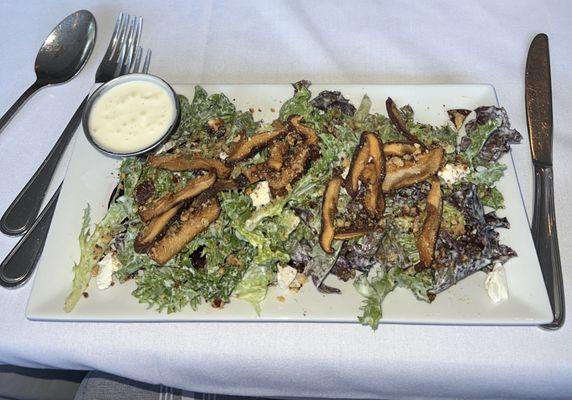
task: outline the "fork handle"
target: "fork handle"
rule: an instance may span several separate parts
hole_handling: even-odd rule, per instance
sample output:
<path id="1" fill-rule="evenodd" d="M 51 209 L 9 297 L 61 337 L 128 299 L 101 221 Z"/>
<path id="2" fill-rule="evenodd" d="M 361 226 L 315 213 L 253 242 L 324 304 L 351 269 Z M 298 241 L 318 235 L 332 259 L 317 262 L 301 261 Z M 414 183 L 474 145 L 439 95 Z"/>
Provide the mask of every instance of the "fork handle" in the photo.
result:
<path id="1" fill-rule="evenodd" d="M 0 220 L 0 231 L 8 235 L 16 236 L 22 234 L 27 231 L 34 222 L 39 210 L 59 161 L 64 153 L 66 148 L 78 127 L 82 117 L 83 110 L 89 97 L 86 97 L 72 117 L 68 124 L 52 149 L 46 158 L 30 180 L 10 205 Z"/>
<path id="2" fill-rule="evenodd" d="M 553 322 L 542 326 L 542 328 L 553 330 L 558 329 L 563 325 L 565 318 L 565 305 L 562 273 L 557 234 L 554 200 L 553 172 L 551 166 L 535 165 L 535 188 L 534 211 L 531 231 L 549 298 L 553 312 Z"/>
<path id="3" fill-rule="evenodd" d="M 46 85 L 46 83 L 38 80 L 36 80 L 16 101 L 6 112 L 0 119 L 0 133 L 3 129 L 17 112 L 20 108 L 27 100 L 30 96 L 36 92 L 37 90 Z"/>

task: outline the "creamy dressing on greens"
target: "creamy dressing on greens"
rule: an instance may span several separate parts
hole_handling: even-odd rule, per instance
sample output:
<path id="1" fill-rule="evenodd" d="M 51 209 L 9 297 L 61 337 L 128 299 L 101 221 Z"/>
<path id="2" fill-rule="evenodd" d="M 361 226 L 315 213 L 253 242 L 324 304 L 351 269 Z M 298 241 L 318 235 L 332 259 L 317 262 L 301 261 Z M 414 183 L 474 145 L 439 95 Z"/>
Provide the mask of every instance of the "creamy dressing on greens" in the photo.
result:
<path id="1" fill-rule="evenodd" d="M 115 86 L 104 93 L 95 101 L 89 116 L 88 125 L 91 136 L 96 143 L 108 150 L 119 153 L 127 153 L 141 150 L 156 143 L 168 130 L 172 124 L 176 113 L 176 107 L 169 92 L 157 84 L 147 81 L 131 81 Z"/>

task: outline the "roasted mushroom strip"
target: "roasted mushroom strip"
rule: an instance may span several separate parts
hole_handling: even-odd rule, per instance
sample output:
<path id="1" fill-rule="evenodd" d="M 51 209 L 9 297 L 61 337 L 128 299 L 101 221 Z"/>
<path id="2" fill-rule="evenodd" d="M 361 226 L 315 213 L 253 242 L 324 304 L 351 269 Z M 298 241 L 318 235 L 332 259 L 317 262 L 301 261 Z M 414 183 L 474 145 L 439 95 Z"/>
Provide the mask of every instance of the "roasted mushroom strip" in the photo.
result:
<path id="1" fill-rule="evenodd" d="M 212 186 L 216 179 L 216 174 L 209 173 L 200 177 L 190 180 L 184 188 L 176 192 L 167 194 L 153 202 L 148 207 L 142 208 L 139 211 L 140 216 L 143 221 L 148 221 L 155 217 L 160 215 L 167 211 L 179 203 L 192 198 L 198 195 Z"/>
<path id="2" fill-rule="evenodd" d="M 148 253 L 149 257 L 160 265 L 164 264 L 177 254 L 191 241 L 199 234 L 208 228 L 209 224 L 217 219 L 220 214 L 221 208 L 217 199 L 212 198 L 196 207 L 192 206 L 182 212 L 179 218 L 178 226 L 171 227 L 163 238 L 156 242 L 151 248 Z"/>
<path id="3" fill-rule="evenodd" d="M 421 148 L 426 149 L 426 146 L 416 137 L 411 133 L 407 127 L 405 122 L 402 117 L 401 112 L 398 108 L 394 101 L 389 97 L 388 97 L 386 101 L 386 109 L 389 117 L 391 121 L 400 133 L 406 137 L 411 142 L 419 144 Z"/>
<path id="4" fill-rule="evenodd" d="M 441 166 L 444 156 L 444 148 L 435 148 L 426 153 L 421 154 L 415 160 L 403 162 L 401 166 L 388 161 L 386 168 L 386 175 L 382 185 L 383 191 L 386 193 L 392 190 L 412 185 L 422 181 L 437 173 Z"/>
<path id="5" fill-rule="evenodd" d="M 365 235 L 374 231 L 374 229 L 369 227 L 365 227 L 357 228 L 347 227 L 349 228 L 337 229 L 335 232 L 333 240 L 347 240 L 357 238 Z"/>
<path id="6" fill-rule="evenodd" d="M 457 130 L 462 126 L 464 122 L 467 117 L 471 112 L 471 110 L 465 109 L 453 109 L 447 111 L 449 117 L 451 121 L 454 125 Z"/>
<path id="7" fill-rule="evenodd" d="M 149 158 L 148 163 L 150 166 L 175 172 L 184 171 L 200 170 L 209 171 L 214 171 L 219 178 L 227 178 L 232 170 L 219 160 L 206 158 L 197 156 L 178 154 L 161 154 Z"/>
<path id="8" fill-rule="evenodd" d="M 420 257 L 420 267 L 425 268 L 430 267 L 433 262 L 436 243 L 440 225 L 442 210 L 442 193 L 439 178 L 434 176 L 431 180 L 431 188 L 427 197 L 426 212 L 426 216 L 416 242 Z"/>
<path id="9" fill-rule="evenodd" d="M 358 194 L 360 177 L 362 176 L 365 167 L 370 157 L 370 151 L 368 142 L 366 139 L 365 135 L 362 134 L 360 141 L 354 152 L 346 180 L 346 184 L 345 186 L 347 191 L 350 196 L 354 197 Z"/>
<path id="10" fill-rule="evenodd" d="M 369 132 L 363 135 L 368 145 L 370 158 L 363 172 L 366 185 L 366 190 L 363 202 L 365 209 L 372 218 L 379 218 L 383 213 L 385 206 L 381 185 L 385 176 L 385 158 L 383 150 L 383 144 L 377 134 Z"/>
<path id="11" fill-rule="evenodd" d="M 284 137 L 288 132 L 283 125 L 280 125 L 272 131 L 256 134 L 250 137 L 245 137 L 233 145 L 230 155 L 225 161 L 228 164 L 232 164 L 245 159 L 249 158 L 268 146 L 274 141 Z"/>
<path id="12" fill-rule="evenodd" d="M 267 165 L 272 169 L 277 171 L 281 169 L 284 163 L 284 159 L 289 149 L 289 144 L 285 141 L 280 140 L 275 142 L 270 146 L 268 150 L 268 154 Z"/>
<path id="13" fill-rule="evenodd" d="M 215 183 L 209 188 L 194 198 L 192 199 L 191 206 L 197 206 L 208 200 L 212 197 L 216 197 L 220 192 L 228 190 L 233 190 L 238 189 L 244 186 L 235 181 L 230 179 L 222 180 L 217 179 Z"/>
<path id="14" fill-rule="evenodd" d="M 160 234 L 181 208 L 183 204 L 178 204 L 164 213 L 152 219 L 139 233 L 135 240 L 134 245 L 135 251 L 139 253 L 145 252 L 153 243 L 156 238 Z"/>
<path id="15" fill-rule="evenodd" d="M 383 149 L 385 157 L 401 157 L 405 155 L 410 155 L 421 152 L 421 146 L 410 143 L 400 142 L 390 142 L 384 144 Z"/>
<path id="16" fill-rule="evenodd" d="M 285 164 L 279 172 L 268 176 L 268 181 L 270 189 L 273 195 L 278 196 L 285 195 L 288 191 L 288 186 L 292 184 L 302 177 L 307 170 L 314 155 L 316 147 L 303 145 L 296 148 L 295 154 L 292 154 L 290 158 L 286 160 Z"/>
<path id="17" fill-rule="evenodd" d="M 255 164 L 249 167 L 243 171 L 241 175 L 243 180 L 246 179 L 246 184 L 253 184 L 258 182 L 267 178 L 269 172 L 268 170 L 268 166 L 266 162 Z"/>
<path id="18" fill-rule="evenodd" d="M 379 174 L 376 169 L 374 163 L 369 162 L 363 172 L 363 176 L 365 183 L 365 191 L 363 199 L 363 205 L 370 217 L 375 218 L 380 218 L 383 214 L 385 207 L 385 201 L 381 187 L 381 183 L 383 179 L 383 175 Z"/>
<path id="19" fill-rule="evenodd" d="M 320 245 L 325 252 L 329 254 L 333 254 L 334 250 L 331 245 L 335 235 L 334 221 L 337 211 L 337 205 L 342 182 L 342 178 L 339 176 L 335 176 L 330 179 L 327 185 L 323 196 L 321 216 L 322 223 L 319 238 Z"/>
<path id="20" fill-rule="evenodd" d="M 288 121 L 292 125 L 294 129 L 304 137 L 306 143 L 311 146 L 317 146 L 319 143 L 319 136 L 310 128 L 302 124 L 301 123 L 302 116 L 297 115 L 290 117 Z"/>

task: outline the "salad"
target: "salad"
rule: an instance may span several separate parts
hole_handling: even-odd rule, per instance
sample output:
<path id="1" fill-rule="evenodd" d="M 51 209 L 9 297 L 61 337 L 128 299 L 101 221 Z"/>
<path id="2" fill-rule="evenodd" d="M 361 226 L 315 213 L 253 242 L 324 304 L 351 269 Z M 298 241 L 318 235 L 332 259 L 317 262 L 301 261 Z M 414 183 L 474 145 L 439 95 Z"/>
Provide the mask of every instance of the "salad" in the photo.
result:
<path id="1" fill-rule="evenodd" d="M 81 257 L 73 267 L 74 279 L 63 309 L 69 313 L 86 294 L 92 278 L 100 290 L 133 279 L 137 287 L 132 293 L 140 302 L 160 312 L 174 313 L 188 307 L 195 310 L 205 302 L 218 309 L 231 301 L 249 301 L 259 315 L 269 287 L 276 285 L 296 292 L 305 284 L 334 297 L 340 290 L 323 282 L 331 274 L 343 281 L 351 281 L 363 300 L 357 320 L 376 329 L 381 319 L 383 299 L 397 287 L 407 288 L 421 301 L 432 302 L 438 294 L 479 270 L 487 271 L 517 255 L 512 249 L 500 243 L 497 228 L 510 228 L 507 220 L 496 215 L 495 210 L 503 208 L 503 196 L 496 186 L 506 167 L 499 160 L 522 136 L 511 127 L 505 109 L 487 105 L 473 110 L 448 110 L 451 122 L 439 127 L 416 122 L 411 106 L 398 107 L 390 97 L 386 103 L 388 117 L 371 111 L 371 100 L 365 95 L 356 109 L 339 91 L 323 91 L 313 98 L 308 81 L 295 82 L 293 97 L 283 103 L 275 122 L 255 121 L 252 111 L 239 111 L 223 93 L 209 94 L 197 85 L 193 100 L 178 96 L 182 115 L 178 128 L 161 148 L 148 156 L 124 158 L 119 169 L 119 183 L 113 193 L 106 216 L 91 229 L 89 204 L 85 210 L 80 237 Z"/>

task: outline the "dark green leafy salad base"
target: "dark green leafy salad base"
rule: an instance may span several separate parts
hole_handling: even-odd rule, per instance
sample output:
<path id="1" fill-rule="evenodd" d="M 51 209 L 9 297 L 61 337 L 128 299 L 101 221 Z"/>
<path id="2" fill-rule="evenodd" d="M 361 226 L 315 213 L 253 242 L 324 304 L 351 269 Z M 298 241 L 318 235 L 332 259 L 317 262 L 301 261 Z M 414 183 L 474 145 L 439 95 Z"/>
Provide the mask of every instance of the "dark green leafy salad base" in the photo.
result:
<path id="1" fill-rule="evenodd" d="M 415 237 L 430 185 L 426 181 L 396 190 L 387 196 L 382 229 L 358 238 L 335 243 L 335 255 L 326 254 L 318 243 L 323 190 L 333 171 L 345 170 L 363 131 L 375 132 L 384 143 L 407 140 L 385 115 L 371 112 L 371 101 L 366 94 L 356 108 L 340 92 L 324 91 L 313 98 L 308 81 L 294 83 L 294 95 L 281 106 L 278 119 L 285 123 L 291 115 L 300 115 L 304 124 L 314 130 L 320 138 L 319 154 L 301 178 L 292 184 L 287 193 L 258 208 L 253 206 L 247 190 L 228 190 L 217 194 L 222 209 L 219 218 L 162 267 L 146 254 L 135 252 L 135 239 L 143 224 L 137 211 L 137 187 L 143 182 L 152 182 L 155 197 L 177 190 L 201 172 L 173 172 L 152 167 L 139 157 L 125 158 L 121 165 L 118 188 L 105 217 L 90 230 L 89 206 L 85 212 L 80 238 L 81 258 L 74 267 L 74 280 L 64 308 L 68 313 L 73 309 L 98 271 L 98 263 L 111 252 L 118 265 L 112 276 L 119 284 L 133 279 L 137 286 L 132 294 L 142 303 L 160 312 L 174 313 L 188 307 L 194 310 L 204 302 L 221 309 L 229 301 L 250 301 L 258 314 L 269 287 L 277 284 L 278 269 L 288 265 L 296 269 L 298 277 L 312 278 L 315 271 L 326 269 L 343 281 L 351 280 L 356 290 L 364 299 L 357 319 L 376 329 L 382 317 L 382 304 L 385 296 L 397 287 L 409 289 L 421 301 L 431 302 L 438 294 L 477 271 L 486 270 L 515 256 L 515 252 L 499 242 L 497 228 L 509 228 L 507 219 L 498 217 L 494 211 L 504 207 L 503 196 L 496 186 L 506 168 L 498 159 L 510 149 L 509 145 L 520 141 L 521 135 L 511 127 L 505 109 L 492 106 L 477 107 L 460 130 L 452 124 L 433 126 L 416 122 L 413 109 L 407 105 L 399 108 L 408 130 L 427 148 L 441 147 L 445 150 L 446 166 L 462 166 L 466 172 L 452 182 L 442 177 L 443 203 L 442 218 L 435 249 L 435 259 L 432 268 L 418 269 L 419 253 L 415 244 Z M 240 135 L 248 137 L 271 128 L 270 121 L 256 121 L 250 111 L 242 112 L 222 93 L 209 94 L 198 85 L 192 100 L 179 96 L 181 115 L 179 127 L 160 151 L 182 151 L 220 160 Z M 245 163 L 243 169 L 263 160 L 267 150 L 263 150 Z M 321 284 L 316 289 L 336 297 L 338 290 Z M 339 200 L 341 208 L 351 200 L 343 191 Z M 224 122 L 215 131 L 209 122 L 214 120 Z"/>

